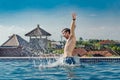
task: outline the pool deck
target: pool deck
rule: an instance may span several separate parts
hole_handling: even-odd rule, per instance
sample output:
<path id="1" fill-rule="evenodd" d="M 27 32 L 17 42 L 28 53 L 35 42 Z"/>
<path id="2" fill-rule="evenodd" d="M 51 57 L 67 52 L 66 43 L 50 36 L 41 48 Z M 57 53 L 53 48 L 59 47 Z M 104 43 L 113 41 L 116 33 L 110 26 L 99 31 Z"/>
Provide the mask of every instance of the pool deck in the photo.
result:
<path id="1" fill-rule="evenodd" d="M 77 57 L 80 63 L 92 63 L 105 62 L 116 63 L 120 63 L 120 57 Z M 6 61 L 13 60 L 36 60 L 39 59 L 37 60 L 42 59 L 57 59 L 60 57 L 0 57 L 0 60 L 8 60 Z"/>
<path id="2" fill-rule="evenodd" d="M 31 59 L 38 58 L 60 58 L 58 56 L 56 57 L 0 57 L 0 59 L 10 59 L 8 58 L 15 59 L 27 59 L 30 58 L 28 59 L 33 58 Z M 95 58 L 104 59 L 114 59 L 118 58 L 116 59 L 120 58 L 120 57 L 78 57 L 76 58 L 85 59 L 97 59 Z"/>

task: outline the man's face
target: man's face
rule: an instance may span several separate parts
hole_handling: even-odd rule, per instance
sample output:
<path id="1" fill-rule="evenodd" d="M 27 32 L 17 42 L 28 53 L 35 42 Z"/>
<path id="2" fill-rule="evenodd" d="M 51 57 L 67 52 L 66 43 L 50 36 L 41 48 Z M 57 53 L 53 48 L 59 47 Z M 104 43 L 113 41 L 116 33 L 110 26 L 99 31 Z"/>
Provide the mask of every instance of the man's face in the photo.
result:
<path id="1" fill-rule="evenodd" d="M 63 38 L 64 36 L 67 40 L 69 37 L 69 32 L 63 31 L 62 32 Z"/>

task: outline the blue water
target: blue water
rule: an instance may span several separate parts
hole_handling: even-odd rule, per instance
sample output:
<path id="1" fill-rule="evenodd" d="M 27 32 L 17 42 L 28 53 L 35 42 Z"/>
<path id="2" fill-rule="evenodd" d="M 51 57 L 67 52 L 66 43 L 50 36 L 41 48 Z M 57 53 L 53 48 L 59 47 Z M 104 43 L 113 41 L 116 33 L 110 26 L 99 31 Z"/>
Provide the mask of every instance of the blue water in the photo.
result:
<path id="1" fill-rule="evenodd" d="M 36 61 L 39 61 L 39 59 L 35 60 L 31 59 L 0 59 L 0 80 L 6 80 L 4 79 L 9 80 L 120 80 L 120 63 L 102 63 L 88 64 L 90 63 L 86 64 L 82 63 L 81 66 L 74 67 L 72 66 L 63 67 L 47 68 L 39 69 L 41 68 L 35 66 L 39 66 L 34 64 L 34 60 L 37 63 Z"/>

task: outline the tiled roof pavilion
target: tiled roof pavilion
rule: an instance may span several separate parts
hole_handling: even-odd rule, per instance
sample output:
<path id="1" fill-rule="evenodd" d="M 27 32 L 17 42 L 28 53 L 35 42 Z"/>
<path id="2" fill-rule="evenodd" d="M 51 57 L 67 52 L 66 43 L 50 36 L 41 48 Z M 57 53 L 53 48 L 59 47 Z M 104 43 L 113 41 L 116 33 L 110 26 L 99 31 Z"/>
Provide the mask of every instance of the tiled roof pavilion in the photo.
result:
<path id="1" fill-rule="evenodd" d="M 38 27 L 34 29 L 26 34 L 24 35 L 27 36 L 33 37 L 42 36 L 50 36 L 52 35 L 43 29 L 39 27 L 39 25 L 36 26 Z"/>
<path id="2" fill-rule="evenodd" d="M 106 50 L 92 51 L 87 51 L 86 49 L 82 48 L 76 48 L 75 50 L 74 48 L 73 55 L 78 55 L 82 57 L 82 56 L 89 55 L 98 56 L 96 55 L 100 56 L 100 55 L 104 57 L 109 57 L 115 55 L 113 56 L 118 56 L 120 55 L 116 53 L 111 50 L 107 50 L 106 48 Z"/>

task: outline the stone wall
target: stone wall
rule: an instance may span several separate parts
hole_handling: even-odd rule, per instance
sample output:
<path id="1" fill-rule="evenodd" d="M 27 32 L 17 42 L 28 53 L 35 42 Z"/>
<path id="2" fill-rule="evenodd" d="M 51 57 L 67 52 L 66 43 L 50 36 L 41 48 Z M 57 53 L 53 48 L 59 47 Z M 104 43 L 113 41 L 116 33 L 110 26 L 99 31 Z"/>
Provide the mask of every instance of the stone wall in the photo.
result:
<path id="1" fill-rule="evenodd" d="M 31 53 L 27 51 L 22 49 L 22 47 L 0 47 L 0 57 L 23 57 L 28 56 L 26 57 L 31 56 L 32 53 Z"/>

